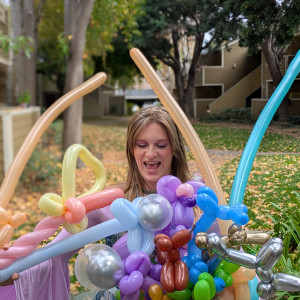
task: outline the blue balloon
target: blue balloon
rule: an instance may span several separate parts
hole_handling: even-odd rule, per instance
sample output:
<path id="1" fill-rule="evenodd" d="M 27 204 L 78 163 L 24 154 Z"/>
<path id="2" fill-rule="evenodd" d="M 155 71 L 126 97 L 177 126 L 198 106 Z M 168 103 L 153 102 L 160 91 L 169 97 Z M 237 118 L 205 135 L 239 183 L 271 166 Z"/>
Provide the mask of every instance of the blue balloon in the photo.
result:
<path id="1" fill-rule="evenodd" d="M 201 273 L 199 270 L 192 267 L 189 271 L 189 281 L 195 285 L 196 283 L 197 281 L 198 283 L 199 277 L 199 276 Z"/>
<path id="2" fill-rule="evenodd" d="M 216 290 L 216 292 L 220 292 L 224 290 L 225 286 L 225 282 L 222 278 L 218 277 L 214 277 L 213 279 L 214 279 Z"/>
<path id="3" fill-rule="evenodd" d="M 200 273 L 207 272 L 208 272 L 208 267 L 206 263 L 202 261 L 200 261 L 196 262 L 193 266 L 193 268 L 194 268 L 200 271 Z"/>
<path id="4" fill-rule="evenodd" d="M 289 66 L 284 77 L 268 101 L 260 115 L 254 127 L 243 152 L 236 174 L 234 179 L 229 202 L 229 206 L 233 206 L 238 203 L 242 203 L 249 175 L 258 149 L 261 141 L 265 132 L 280 104 L 284 98 L 291 86 L 300 71 L 300 50 L 299 50 Z"/>

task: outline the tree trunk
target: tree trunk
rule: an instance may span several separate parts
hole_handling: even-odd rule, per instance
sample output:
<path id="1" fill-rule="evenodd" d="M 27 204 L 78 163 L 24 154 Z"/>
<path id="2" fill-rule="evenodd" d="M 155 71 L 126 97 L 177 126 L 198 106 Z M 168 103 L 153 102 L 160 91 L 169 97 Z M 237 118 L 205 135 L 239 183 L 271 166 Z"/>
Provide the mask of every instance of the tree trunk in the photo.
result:
<path id="1" fill-rule="evenodd" d="M 36 76 L 37 54 L 37 30 L 40 16 L 39 14 L 42 9 L 45 0 L 39 1 L 37 10 L 35 13 L 34 4 L 34 0 L 26 0 L 22 1 L 16 0 L 11 0 L 12 26 L 13 37 L 15 38 L 19 36 L 30 37 L 33 41 L 33 50 L 29 59 L 26 55 L 24 51 L 22 50 L 15 54 L 13 64 L 14 68 L 12 72 L 12 78 L 16 77 L 16 82 L 13 84 L 15 88 L 12 94 L 12 104 L 16 104 L 17 96 L 27 91 L 28 91 L 31 97 L 31 105 L 36 105 Z"/>
<path id="2" fill-rule="evenodd" d="M 275 88 L 279 85 L 283 77 L 280 69 L 280 65 L 281 59 L 277 54 L 272 51 L 272 47 L 271 38 L 269 37 L 270 38 L 266 38 L 262 44 L 262 50 L 266 60 L 273 82 Z M 285 97 L 281 103 L 277 111 L 278 115 L 278 120 L 281 121 L 286 121 L 286 120 L 288 113 L 288 99 L 286 95 Z M 281 57 L 283 57 L 283 53 L 281 51 Z"/>
<path id="3" fill-rule="evenodd" d="M 64 33 L 66 37 L 70 39 L 70 51 L 67 63 L 65 90 L 66 93 L 78 86 L 83 82 L 83 63 L 82 59 L 84 51 L 86 31 L 92 11 L 95 0 L 86 0 L 76 1 L 64 0 Z M 82 98 L 71 105 L 64 113 L 63 147 L 64 151 L 73 144 L 82 142 L 82 133 L 81 129 L 82 125 Z"/>

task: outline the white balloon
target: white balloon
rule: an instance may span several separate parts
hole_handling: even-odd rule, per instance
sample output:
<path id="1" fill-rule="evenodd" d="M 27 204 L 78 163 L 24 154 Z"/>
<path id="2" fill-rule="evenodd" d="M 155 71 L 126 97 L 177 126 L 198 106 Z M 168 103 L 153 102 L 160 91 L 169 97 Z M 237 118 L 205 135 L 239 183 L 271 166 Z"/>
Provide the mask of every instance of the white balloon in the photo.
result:
<path id="1" fill-rule="evenodd" d="M 77 258 L 75 262 L 75 274 L 80 284 L 89 290 L 100 290 L 109 289 L 116 286 L 121 278 L 125 273 L 124 265 L 122 260 L 118 253 L 113 249 L 107 245 L 99 244 L 92 244 L 87 247 L 81 251 Z"/>

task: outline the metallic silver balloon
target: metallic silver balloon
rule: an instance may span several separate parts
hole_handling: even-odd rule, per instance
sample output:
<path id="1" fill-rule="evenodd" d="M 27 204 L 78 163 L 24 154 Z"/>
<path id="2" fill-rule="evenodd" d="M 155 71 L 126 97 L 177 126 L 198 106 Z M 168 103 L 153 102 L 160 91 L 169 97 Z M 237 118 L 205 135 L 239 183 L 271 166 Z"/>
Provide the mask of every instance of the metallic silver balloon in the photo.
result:
<path id="1" fill-rule="evenodd" d="M 264 299 L 269 299 L 275 296 L 276 292 L 275 288 L 270 284 L 272 283 L 263 282 L 259 282 L 257 286 L 257 292 L 258 296 Z"/>
<path id="2" fill-rule="evenodd" d="M 256 272 L 261 281 L 265 281 L 270 282 L 272 280 L 273 276 L 273 271 L 271 269 L 267 270 L 266 271 L 261 269 L 262 268 L 258 268 L 257 267 Z"/>
<path id="3" fill-rule="evenodd" d="M 228 249 L 227 251 L 227 255 L 225 256 L 225 260 L 229 262 L 243 266 L 250 269 L 255 269 L 256 267 L 256 257 L 253 255 L 243 252 L 233 249 Z"/>
<path id="4" fill-rule="evenodd" d="M 138 220 L 142 227 L 150 231 L 158 231 L 165 228 L 171 221 L 173 213 L 171 204 L 166 198 L 160 195 L 156 194 L 151 194 L 144 197 L 139 201 L 137 209 L 138 211 Z"/>
<path id="5" fill-rule="evenodd" d="M 81 251 L 76 260 L 75 265 L 75 274 L 80 284 L 90 290 L 109 289 L 117 285 L 122 276 L 125 274 L 124 265 L 120 256 L 115 250 L 108 246 L 101 244 L 94 244 L 90 245 Z"/>
<path id="6" fill-rule="evenodd" d="M 226 245 L 220 237 L 215 233 L 210 233 L 212 234 L 208 234 L 207 238 L 207 242 L 208 248 L 209 248 L 220 257 L 222 258 L 223 257 L 227 254 L 227 247 Z"/>
<path id="7" fill-rule="evenodd" d="M 281 239 L 277 238 L 271 238 L 267 243 L 263 245 L 261 249 L 258 253 L 256 258 L 257 262 L 257 266 L 264 270 L 268 270 L 272 268 L 280 257 L 281 257 L 283 250 L 283 244 Z"/>
<path id="8" fill-rule="evenodd" d="M 272 283 L 275 289 L 279 291 L 284 291 L 295 292 L 300 291 L 300 278 L 292 275 L 281 273 L 276 273 L 278 274 L 274 274 L 273 278 Z"/>

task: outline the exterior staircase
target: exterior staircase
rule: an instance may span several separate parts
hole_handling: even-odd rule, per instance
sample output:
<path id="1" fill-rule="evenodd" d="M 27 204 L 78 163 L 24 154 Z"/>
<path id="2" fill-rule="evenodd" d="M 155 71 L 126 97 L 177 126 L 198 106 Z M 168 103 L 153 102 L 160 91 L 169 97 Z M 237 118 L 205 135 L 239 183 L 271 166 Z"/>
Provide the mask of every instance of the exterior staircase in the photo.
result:
<path id="1" fill-rule="evenodd" d="M 261 84 L 261 66 L 259 66 L 229 89 L 222 95 L 215 100 L 209 105 L 209 109 L 210 113 L 220 113 L 223 109 L 231 107 L 237 108 L 241 108 L 246 107 L 246 98 L 258 89 L 260 88 Z"/>

